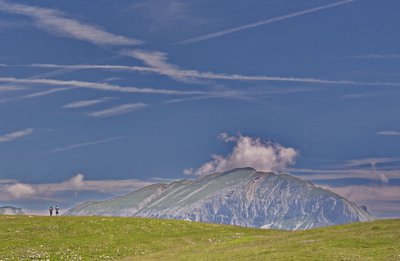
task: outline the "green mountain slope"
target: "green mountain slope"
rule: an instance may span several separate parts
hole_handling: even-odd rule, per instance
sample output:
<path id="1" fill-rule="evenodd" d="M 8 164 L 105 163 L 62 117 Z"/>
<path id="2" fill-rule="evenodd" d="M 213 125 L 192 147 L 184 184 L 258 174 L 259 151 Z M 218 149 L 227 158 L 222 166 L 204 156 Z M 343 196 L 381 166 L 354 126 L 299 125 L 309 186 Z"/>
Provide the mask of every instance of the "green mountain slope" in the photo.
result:
<path id="1" fill-rule="evenodd" d="M 370 222 L 350 224 L 296 232 L 256 229 L 173 220 L 146 219 L 141 218 L 99 217 L 43 217 L 21 216 L 0 216 L 0 260 L 163 260 L 400 260 L 400 220 L 381 220 Z"/>

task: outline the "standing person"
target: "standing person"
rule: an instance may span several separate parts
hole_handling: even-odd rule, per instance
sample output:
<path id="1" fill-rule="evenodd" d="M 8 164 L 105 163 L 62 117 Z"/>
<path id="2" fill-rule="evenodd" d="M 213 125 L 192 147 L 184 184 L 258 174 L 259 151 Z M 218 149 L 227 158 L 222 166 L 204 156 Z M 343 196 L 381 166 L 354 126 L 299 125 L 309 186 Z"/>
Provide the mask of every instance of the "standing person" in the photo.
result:
<path id="1" fill-rule="evenodd" d="M 50 216 L 52 216 L 53 212 L 53 208 L 52 205 L 49 209 Z"/>
<path id="2" fill-rule="evenodd" d="M 56 212 L 56 216 L 59 216 L 59 207 L 57 205 L 55 208 Z"/>

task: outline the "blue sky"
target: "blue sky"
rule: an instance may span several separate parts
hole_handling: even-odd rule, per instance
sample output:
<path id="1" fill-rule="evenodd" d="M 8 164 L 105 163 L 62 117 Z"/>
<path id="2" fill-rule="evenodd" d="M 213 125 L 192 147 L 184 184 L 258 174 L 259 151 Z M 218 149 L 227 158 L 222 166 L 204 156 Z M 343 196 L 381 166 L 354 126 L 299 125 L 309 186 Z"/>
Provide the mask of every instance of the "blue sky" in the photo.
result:
<path id="1" fill-rule="evenodd" d="M 373 213 L 382 217 L 400 216 L 400 121 L 400 75 L 398 71 L 400 63 L 399 2 L 394 0 L 298 1 L 259 0 L 245 1 L 193 1 L 189 0 L 97 1 L 95 8 L 90 1 L 0 1 L 0 205 L 13 204 L 38 213 L 49 204 L 60 204 L 66 208 L 81 200 L 106 198 L 155 182 L 186 178 L 235 167 L 251 166 L 264 171 L 287 172 L 307 179 L 347 197 L 359 204 L 366 204 Z"/>

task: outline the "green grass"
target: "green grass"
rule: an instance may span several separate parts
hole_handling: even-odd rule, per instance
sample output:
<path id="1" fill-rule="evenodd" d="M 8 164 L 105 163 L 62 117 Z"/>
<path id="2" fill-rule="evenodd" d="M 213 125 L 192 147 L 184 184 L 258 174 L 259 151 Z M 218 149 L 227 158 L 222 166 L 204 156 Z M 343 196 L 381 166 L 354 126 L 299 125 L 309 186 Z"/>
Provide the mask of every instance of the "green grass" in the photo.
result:
<path id="1" fill-rule="evenodd" d="M 99 217 L 46 217 L 24 216 L 0 216 L 0 260 L 162 260 L 347 260 L 400 260 L 400 220 L 382 220 L 366 223 L 358 223 L 312 230 L 294 232 L 254 229 L 172 220 L 166 220 L 135 218 Z"/>

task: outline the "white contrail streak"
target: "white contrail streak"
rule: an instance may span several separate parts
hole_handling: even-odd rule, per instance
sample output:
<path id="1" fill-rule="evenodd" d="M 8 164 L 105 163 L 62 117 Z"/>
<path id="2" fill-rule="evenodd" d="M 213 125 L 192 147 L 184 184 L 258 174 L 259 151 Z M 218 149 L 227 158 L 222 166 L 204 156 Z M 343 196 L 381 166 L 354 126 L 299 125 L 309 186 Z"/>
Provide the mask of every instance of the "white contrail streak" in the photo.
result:
<path id="1" fill-rule="evenodd" d="M 8 142 L 24 137 L 29 135 L 33 133 L 34 129 L 32 128 L 28 128 L 26 129 L 17 131 L 10 133 L 8 133 L 4 135 L 0 135 L 0 143 L 3 142 Z"/>
<path id="2" fill-rule="evenodd" d="M 81 100 L 69 103 L 64 105 L 63 108 L 68 109 L 74 109 L 86 107 L 92 106 L 101 103 L 105 103 L 115 98 L 112 97 L 104 97 L 100 98 L 91 100 Z"/>
<path id="3" fill-rule="evenodd" d="M 53 149 L 50 153 L 57 153 L 62 152 L 73 149 L 77 149 L 77 148 L 89 146 L 94 145 L 111 142 L 113 141 L 127 138 L 127 136 L 124 136 L 120 137 L 114 137 L 106 139 L 89 142 L 81 143 L 79 144 L 75 144 L 68 146 L 60 148 Z"/>
<path id="4" fill-rule="evenodd" d="M 194 95 L 199 94 L 203 95 L 208 93 L 207 92 L 199 91 L 184 91 L 168 89 L 141 88 L 135 87 L 126 87 L 104 83 L 89 82 L 74 80 L 66 80 L 44 79 L 22 79 L 11 77 L 0 77 L 0 83 L 3 82 L 25 84 L 38 84 L 58 86 L 69 86 L 72 88 L 83 88 L 99 90 L 106 91 L 110 91 L 126 93 L 137 93 L 152 94 L 175 95 Z"/>
<path id="5" fill-rule="evenodd" d="M 356 1 L 357 0 L 347 0 L 321 6 L 285 15 L 269 19 L 260 21 L 253 23 L 221 31 L 212 33 L 197 37 L 192 38 L 179 42 L 179 44 L 188 44 L 202 41 L 214 38 L 233 33 L 248 29 L 254 28 L 260 26 L 277 22 L 295 17 L 304 15 L 317 12 L 322 10 L 327 9 L 346 4 Z"/>
<path id="6" fill-rule="evenodd" d="M 122 71 L 130 71 L 146 73 L 153 73 L 178 77 L 182 77 L 199 79 L 216 80 L 239 81 L 258 81 L 287 82 L 303 83 L 324 84 L 354 85 L 377 86 L 400 86 L 400 83 L 396 82 L 369 82 L 346 80 L 329 80 L 325 79 L 304 77 L 305 78 L 295 77 L 283 77 L 279 76 L 257 75 L 253 76 L 249 75 L 216 73 L 210 72 L 202 72 L 194 70 L 174 69 L 162 69 L 137 66 L 113 65 L 67 65 L 45 64 L 32 64 L 31 67 L 48 68 L 55 68 L 70 69 L 74 68 L 80 70 L 88 70 L 92 69 Z"/>
<path id="7" fill-rule="evenodd" d="M 86 115 L 90 117 L 101 118 L 103 118 L 115 116 L 128 113 L 130 112 L 139 110 L 144 108 L 148 106 L 147 104 L 143 103 L 134 103 L 132 104 L 123 104 L 116 107 L 111 108 L 103 110 L 91 112 L 87 113 Z"/>

